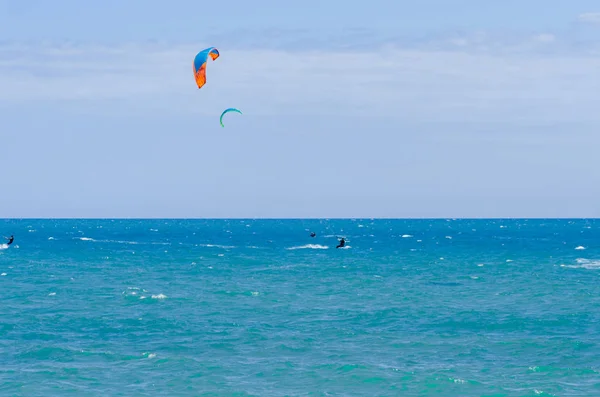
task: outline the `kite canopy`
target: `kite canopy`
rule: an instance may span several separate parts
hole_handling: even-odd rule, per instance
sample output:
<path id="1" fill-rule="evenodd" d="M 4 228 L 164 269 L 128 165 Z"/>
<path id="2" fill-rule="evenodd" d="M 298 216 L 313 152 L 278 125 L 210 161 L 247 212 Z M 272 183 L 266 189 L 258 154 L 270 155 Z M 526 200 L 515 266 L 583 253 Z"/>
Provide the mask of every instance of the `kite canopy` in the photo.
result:
<path id="1" fill-rule="evenodd" d="M 220 123 L 222 127 L 224 127 L 223 120 L 224 115 L 227 113 L 232 112 L 236 112 L 241 114 L 243 113 L 239 110 L 235 108 L 229 108 L 225 110 L 224 110 L 221 115 L 220 118 Z"/>
<path id="2" fill-rule="evenodd" d="M 198 53 L 194 59 L 193 64 L 193 69 L 196 83 L 199 89 L 206 83 L 206 67 L 209 56 L 213 61 L 217 59 L 220 55 L 218 51 L 215 47 L 210 47 L 205 49 Z"/>

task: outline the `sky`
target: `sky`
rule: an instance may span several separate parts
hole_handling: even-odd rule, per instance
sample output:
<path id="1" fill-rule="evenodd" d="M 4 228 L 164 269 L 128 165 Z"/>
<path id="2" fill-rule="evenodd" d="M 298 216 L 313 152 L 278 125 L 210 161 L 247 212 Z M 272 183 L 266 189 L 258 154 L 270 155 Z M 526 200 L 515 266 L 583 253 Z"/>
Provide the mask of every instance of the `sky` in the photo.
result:
<path id="1" fill-rule="evenodd" d="M 371 0 L 367 2 L 268 0 L 243 1 L 133 0 L 80 1 L 0 0 L 0 158 L 4 172 L 0 189 L 0 217 L 7 218 L 314 218 L 395 218 L 600 217 L 600 3 L 589 0 L 543 0 L 488 2 L 477 0 Z M 207 83 L 200 91 L 195 85 L 191 63 L 197 52 L 211 45 L 219 49 L 221 56 L 207 65 Z M 221 128 L 218 115 L 227 107 L 238 107 L 244 114 L 228 114 Z"/>

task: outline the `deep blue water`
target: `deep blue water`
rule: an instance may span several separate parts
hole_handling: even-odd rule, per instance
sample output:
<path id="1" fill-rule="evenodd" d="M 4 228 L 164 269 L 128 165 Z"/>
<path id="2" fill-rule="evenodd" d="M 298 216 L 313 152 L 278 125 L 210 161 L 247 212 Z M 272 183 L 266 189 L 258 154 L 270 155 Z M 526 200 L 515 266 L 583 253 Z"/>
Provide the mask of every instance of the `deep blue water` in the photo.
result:
<path id="1" fill-rule="evenodd" d="M 0 251 L 0 395 L 13 396 L 552 396 L 600 396 L 600 220 L 18 220 L 0 221 L 0 235 L 15 235 L 14 245 Z M 335 249 L 338 235 L 347 237 L 348 249 Z"/>

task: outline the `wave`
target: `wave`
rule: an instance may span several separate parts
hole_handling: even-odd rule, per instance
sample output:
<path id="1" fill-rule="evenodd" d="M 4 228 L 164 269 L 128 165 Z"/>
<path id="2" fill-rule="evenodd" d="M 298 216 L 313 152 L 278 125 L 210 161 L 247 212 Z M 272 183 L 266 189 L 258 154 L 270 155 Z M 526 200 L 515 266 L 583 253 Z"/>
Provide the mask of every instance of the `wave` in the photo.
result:
<path id="1" fill-rule="evenodd" d="M 211 248 L 229 249 L 233 249 L 237 247 L 233 246 L 229 246 L 214 244 L 199 244 L 198 246 L 202 247 Z"/>
<path id="2" fill-rule="evenodd" d="M 99 243 L 125 244 L 130 245 L 148 244 L 151 245 L 171 245 L 171 243 L 165 242 L 139 242 L 135 241 L 117 240 L 97 240 L 92 238 L 86 237 L 78 237 L 80 238 L 75 238 L 83 241 L 87 241 Z"/>
<path id="3" fill-rule="evenodd" d="M 4 250 L 9 248 L 9 245 L 7 244 L 0 244 L 0 250 Z"/>
<path id="4" fill-rule="evenodd" d="M 328 248 L 330 247 L 317 244 L 306 244 L 308 245 L 298 246 L 286 248 L 288 250 L 307 249 L 330 249 Z"/>
<path id="5" fill-rule="evenodd" d="M 600 270 L 600 260 L 593 260 L 582 258 L 578 258 L 580 259 L 576 259 L 577 265 L 567 265 L 563 264 L 559 266 L 569 268 L 580 268 L 590 270 Z"/>
<path id="6" fill-rule="evenodd" d="M 145 289 L 137 287 L 128 287 L 127 290 L 122 292 L 123 295 L 128 298 L 133 298 L 137 299 L 142 300 L 149 298 L 156 300 L 161 300 L 169 298 L 162 293 L 156 294 L 150 293 Z"/>

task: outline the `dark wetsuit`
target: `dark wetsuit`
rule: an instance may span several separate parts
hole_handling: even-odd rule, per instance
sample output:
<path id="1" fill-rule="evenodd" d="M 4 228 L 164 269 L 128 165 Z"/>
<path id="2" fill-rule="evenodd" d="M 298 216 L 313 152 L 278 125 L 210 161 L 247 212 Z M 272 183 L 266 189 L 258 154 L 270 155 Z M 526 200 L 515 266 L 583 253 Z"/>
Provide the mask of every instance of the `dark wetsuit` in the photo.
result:
<path id="1" fill-rule="evenodd" d="M 8 238 L 9 242 L 8 240 L 7 245 L 11 245 L 13 243 L 14 239 L 14 238 L 12 235 L 9 240 Z"/>
<path id="2" fill-rule="evenodd" d="M 336 246 L 336 248 L 341 248 L 345 246 L 345 240 L 343 237 L 340 241 L 339 245 Z"/>
<path id="3" fill-rule="evenodd" d="M 316 235 L 317 234 L 313 232 L 309 235 L 314 238 Z"/>

